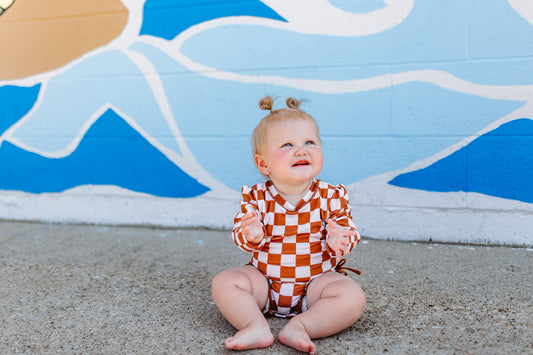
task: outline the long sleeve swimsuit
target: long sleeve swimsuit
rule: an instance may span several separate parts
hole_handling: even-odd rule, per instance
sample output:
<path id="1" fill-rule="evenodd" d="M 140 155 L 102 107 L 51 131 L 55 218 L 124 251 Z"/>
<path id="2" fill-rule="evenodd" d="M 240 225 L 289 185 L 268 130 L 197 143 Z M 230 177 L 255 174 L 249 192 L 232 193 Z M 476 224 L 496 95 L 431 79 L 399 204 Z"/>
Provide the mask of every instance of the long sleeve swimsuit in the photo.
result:
<path id="1" fill-rule="evenodd" d="M 307 310 L 305 294 L 310 281 L 336 267 L 336 259 L 327 244 L 327 222 L 330 218 L 339 225 L 356 231 L 356 236 L 350 236 L 350 251 L 359 243 L 360 236 L 352 220 L 346 188 L 342 185 L 334 186 L 320 180 L 315 179 L 304 197 L 294 207 L 280 195 L 271 181 L 266 181 L 250 187 L 243 185 L 240 212 L 236 215 L 232 234 L 234 242 L 242 249 L 252 253 L 251 264 L 265 275 L 270 285 L 269 300 L 266 311 L 279 317 L 290 317 Z M 262 223 L 265 236 L 260 243 L 250 243 L 241 232 L 241 219 L 251 209 L 257 212 Z"/>

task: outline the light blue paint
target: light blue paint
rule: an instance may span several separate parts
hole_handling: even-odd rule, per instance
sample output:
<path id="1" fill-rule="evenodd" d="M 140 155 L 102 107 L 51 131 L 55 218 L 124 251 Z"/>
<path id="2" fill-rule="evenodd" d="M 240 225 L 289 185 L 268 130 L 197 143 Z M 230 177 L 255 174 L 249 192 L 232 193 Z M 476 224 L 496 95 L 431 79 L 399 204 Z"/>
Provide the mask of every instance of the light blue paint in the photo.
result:
<path id="1" fill-rule="evenodd" d="M 88 131 L 75 151 L 67 157 L 58 159 L 48 158 L 21 149 L 8 142 L 4 142 L 0 148 L 0 190 L 20 190 L 33 193 L 58 192 L 80 185 L 116 185 L 130 190 L 162 197 L 194 197 L 205 193 L 208 189 L 186 174 L 155 148 L 113 111 L 108 110 Z"/>
<path id="2" fill-rule="evenodd" d="M 192 0 L 147 0 L 144 5 L 143 22 L 140 32 L 141 35 L 150 35 L 170 40 L 174 38 L 180 33 L 190 27 L 200 23 L 222 17 L 235 16 L 250 16 L 270 18 L 276 20 L 285 21 L 276 12 L 258 0 L 235 1 L 215 0 L 204 1 Z"/>
<path id="3" fill-rule="evenodd" d="M 385 1 L 381 0 L 329 0 L 330 4 L 338 8 L 348 12 L 359 13 L 363 13 L 370 12 L 386 7 Z"/>
<path id="4" fill-rule="evenodd" d="M 533 59 L 502 59 L 472 60 L 446 63 L 402 64 L 390 66 L 390 73 L 399 73 L 420 70 L 431 70 L 447 72 L 463 80 L 477 84 L 486 85 L 531 85 L 533 82 Z"/>
<path id="5" fill-rule="evenodd" d="M 331 67 L 319 66 L 318 64 L 305 67 L 283 67 L 261 68 L 255 68 L 252 64 L 249 69 L 236 70 L 237 73 L 247 75 L 260 75 L 274 77 L 280 77 L 306 79 L 333 80 L 340 81 L 345 80 L 370 78 L 390 73 L 390 67 L 387 65 L 372 65 L 350 66 Z"/>
<path id="6" fill-rule="evenodd" d="M 390 181 L 391 185 L 429 191 L 446 192 L 454 192 L 458 191 L 475 192 L 493 196 L 533 203 L 533 119 L 519 119 L 507 123 L 492 131 L 479 137 L 468 145 L 448 156 L 423 169 L 399 175 Z"/>
<path id="7" fill-rule="evenodd" d="M 33 106 L 38 96 L 41 85 L 37 84 L 32 87 L 23 87 L 7 85 L 7 86 L 0 87 L 0 136 L 29 111 Z"/>
<path id="8" fill-rule="evenodd" d="M 448 90 L 431 84 L 415 82 L 393 87 L 392 102 L 392 136 L 423 137 L 466 137 L 474 134 L 482 129 L 495 120 L 522 106 L 524 102 L 517 102 L 502 100 L 495 100 Z"/>
<path id="9" fill-rule="evenodd" d="M 150 87 L 144 75 L 134 63 L 123 53 L 119 51 L 109 51 L 88 58 L 64 72 L 49 80 L 43 94 L 41 105 L 35 110 L 30 118 L 14 133 L 14 137 L 23 143 L 35 149 L 47 152 L 54 152 L 63 149 L 77 136 L 88 119 L 105 105 L 109 103 L 119 110 L 133 119 L 152 137 L 158 140 L 171 149 L 179 152 L 179 148 L 173 136 Z"/>
<path id="10" fill-rule="evenodd" d="M 533 26 L 512 8 L 507 0 L 488 1 L 470 0 L 469 37 L 468 45 L 469 51 L 469 58 L 475 59 L 498 58 L 529 57 L 533 56 L 533 46 L 532 42 L 533 34 Z"/>
<path id="11" fill-rule="evenodd" d="M 250 70 L 255 69 L 257 73 L 267 68 L 298 68 L 343 66 L 347 67 L 368 65 L 372 66 L 406 63 L 419 63 L 422 69 L 425 63 L 439 61 L 454 61 L 467 59 L 466 43 L 467 39 L 468 9 L 467 3 L 462 0 L 452 0 L 443 2 L 416 1 L 411 13 L 403 22 L 388 30 L 373 35 L 357 37 L 340 37 L 303 34 L 255 25 L 231 25 L 204 31 L 193 37 L 184 44 L 183 51 L 187 56 L 196 61 L 221 70 Z M 382 66 L 384 75 L 388 67 Z M 343 79 L 355 78 L 348 76 Z"/>
<path id="12" fill-rule="evenodd" d="M 194 61 L 225 71 L 236 71 L 248 74 L 273 75 L 289 77 L 340 80 L 364 78 L 406 71 L 431 69 L 447 71 L 460 78 L 484 84 L 529 84 L 533 78 L 530 59 L 524 56 L 533 56 L 533 47 L 529 39 L 533 37 L 533 27 L 526 21 L 505 1 L 484 2 L 453 0 L 440 2 L 416 1 L 411 13 L 401 24 L 384 32 L 362 37 L 341 37 L 309 35 L 255 25 L 231 25 L 205 31 L 188 40 L 183 47 L 183 52 Z M 494 26 L 495 18 L 499 24 L 500 13 L 506 20 L 498 26 Z M 524 62 L 508 59 L 514 55 L 523 57 Z M 494 60 L 491 51 L 506 60 Z M 475 25 L 470 23 L 470 18 L 474 19 Z"/>

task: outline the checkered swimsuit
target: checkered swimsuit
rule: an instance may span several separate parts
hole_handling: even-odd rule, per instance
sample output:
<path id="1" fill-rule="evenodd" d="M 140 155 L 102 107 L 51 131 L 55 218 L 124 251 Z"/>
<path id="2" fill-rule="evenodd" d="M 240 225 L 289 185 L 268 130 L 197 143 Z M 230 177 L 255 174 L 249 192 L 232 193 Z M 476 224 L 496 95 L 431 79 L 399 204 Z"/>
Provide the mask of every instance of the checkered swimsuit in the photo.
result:
<path id="1" fill-rule="evenodd" d="M 333 253 L 327 245 L 327 236 L 326 221 L 331 219 L 340 225 L 355 230 L 358 235 L 350 237 L 350 251 L 358 244 L 360 237 L 352 220 L 346 188 L 342 185 L 334 186 L 319 180 L 315 180 L 309 190 L 298 204 L 294 207 L 279 194 L 270 180 L 251 187 L 243 186 L 241 208 L 234 221 L 233 238 L 236 244 L 242 249 L 253 253 L 251 263 L 267 276 L 270 286 L 268 310 L 271 314 L 283 317 L 292 316 L 306 310 L 305 292 L 311 280 L 335 268 L 336 260 Z M 266 237 L 258 244 L 248 242 L 241 231 L 241 218 L 252 208 L 258 211 Z"/>

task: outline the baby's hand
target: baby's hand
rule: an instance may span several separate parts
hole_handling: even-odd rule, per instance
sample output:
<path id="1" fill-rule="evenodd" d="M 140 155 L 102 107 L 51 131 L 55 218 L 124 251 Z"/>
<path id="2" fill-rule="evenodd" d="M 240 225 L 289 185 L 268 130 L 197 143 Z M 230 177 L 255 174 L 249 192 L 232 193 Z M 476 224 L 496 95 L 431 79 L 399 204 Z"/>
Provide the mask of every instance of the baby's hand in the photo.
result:
<path id="1" fill-rule="evenodd" d="M 257 244 L 261 242 L 264 236 L 263 226 L 257 214 L 254 209 L 246 205 L 247 212 L 241 219 L 241 229 L 243 234 L 249 242 Z"/>
<path id="2" fill-rule="evenodd" d="M 328 236 L 327 243 L 330 249 L 335 253 L 336 261 L 338 263 L 343 255 L 348 254 L 350 250 L 350 236 L 356 236 L 356 231 L 352 230 L 339 225 L 331 219 L 327 221 L 328 226 Z"/>

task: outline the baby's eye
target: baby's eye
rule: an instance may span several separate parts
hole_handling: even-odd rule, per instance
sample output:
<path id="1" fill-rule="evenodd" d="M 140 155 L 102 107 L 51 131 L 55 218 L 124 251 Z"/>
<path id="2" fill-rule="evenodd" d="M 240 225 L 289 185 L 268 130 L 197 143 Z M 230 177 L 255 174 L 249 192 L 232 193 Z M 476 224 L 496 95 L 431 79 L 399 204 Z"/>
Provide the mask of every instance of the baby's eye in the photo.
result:
<path id="1" fill-rule="evenodd" d="M 307 140 L 305 144 L 308 145 L 315 145 L 316 143 L 314 141 L 310 140 L 308 142 Z"/>
<path id="2" fill-rule="evenodd" d="M 294 146 L 291 144 L 293 143 L 284 143 L 282 147 L 285 148 Z"/>

